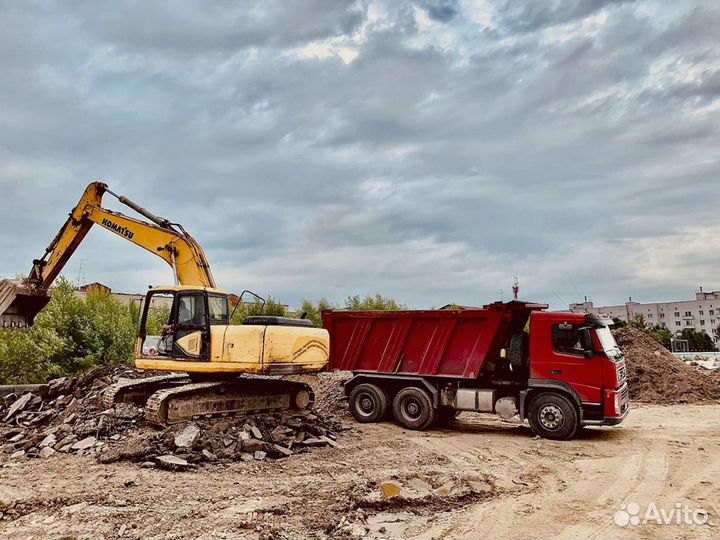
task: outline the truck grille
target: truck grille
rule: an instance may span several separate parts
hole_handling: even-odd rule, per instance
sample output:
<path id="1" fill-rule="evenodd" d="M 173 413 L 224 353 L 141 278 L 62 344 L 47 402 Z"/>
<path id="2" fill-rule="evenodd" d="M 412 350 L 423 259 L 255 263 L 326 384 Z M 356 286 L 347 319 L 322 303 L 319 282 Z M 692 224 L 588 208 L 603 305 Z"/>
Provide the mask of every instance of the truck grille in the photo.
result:
<path id="1" fill-rule="evenodd" d="M 625 381 L 626 377 L 626 367 L 624 363 L 621 365 L 617 365 L 617 370 L 618 384 L 622 384 Z"/>
<path id="2" fill-rule="evenodd" d="M 622 390 L 621 392 L 622 402 L 626 402 L 629 398 L 629 391 L 627 386 L 625 386 Z"/>

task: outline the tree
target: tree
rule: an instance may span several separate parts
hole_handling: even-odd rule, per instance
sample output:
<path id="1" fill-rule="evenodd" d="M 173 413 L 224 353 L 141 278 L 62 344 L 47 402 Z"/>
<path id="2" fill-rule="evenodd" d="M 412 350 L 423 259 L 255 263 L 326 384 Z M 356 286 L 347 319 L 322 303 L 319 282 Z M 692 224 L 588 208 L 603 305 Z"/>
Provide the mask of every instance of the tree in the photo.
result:
<path id="1" fill-rule="evenodd" d="M 367 295 L 363 299 L 358 295 L 348 297 L 345 301 L 345 309 L 350 310 L 398 310 L 407 309 L 406 305 L 397 303 L 395 300 L 384 297 L 378 293 L 374 296 Z"/>
<path id="2" fill-rule="evenodd" d="M 657 325 L 648 329 L 647 333 L 657 341 L 663 345 L 666 349 L 671 350 L 671 341 L 673 336 L 671 331 L 664 327 Z"/>
<path id="3" fill-rule="evenodd" d="M 260 302 L 243 302 L 237 305 L 232 316 L 231 324 L 239 325 L 248 316 L 288 316 L 287 310 L 285 306 L 279 302 L 276 298 L 269 296 L 264 304 Z"/>
<path id="4" fill-rule="evenodd" d="M 683 329 L 680 333 L 679 337 L 682 339 L 687 340 L 690 351 L 704 352 L 705 351 L 716 351 L 717 349 L 711 337 L 705 332 L 699 332 L 692 329 Z"/>
<path id="5" fill-rule="evenodd" d="M 614 325 L 614 329 L 616 329 L 623 328 L 627 326 L 627 322 L 617 317 L 613 317 L 612 320 Z"/>
<path id="6" fill-rule="evenodd" d="M 63 277 L 59 277 L 53 289 L 52 300 L 36 318 L 34 326 L 25 330 L 10 330 L 0 331 L 0 383 L 26 383 L 41 382 L 53 376 L 76 374 L 96 364 L 128 362 L 132 357 L 137 328 L 129 308 L 107 294 L 98 291 L 90 292 L 84 300 L 75 294 L 73 285 Z"/>
<path id="7" fill-rule="evenodd" d="M 649 327 L 643 314 L 637 314 L 630 320 L 629 325 L 639 330 L 644 331 L 648 331 Z"/>

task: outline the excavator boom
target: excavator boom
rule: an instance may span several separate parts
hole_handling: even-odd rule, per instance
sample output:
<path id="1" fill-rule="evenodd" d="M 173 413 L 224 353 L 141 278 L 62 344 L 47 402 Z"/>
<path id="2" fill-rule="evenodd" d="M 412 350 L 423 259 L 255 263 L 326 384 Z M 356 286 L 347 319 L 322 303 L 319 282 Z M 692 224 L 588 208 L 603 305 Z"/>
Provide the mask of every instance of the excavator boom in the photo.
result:
<path id="1" fill-rule="evenodd" d="M 24 282 L 6 280 L 0 281 L 0 313 L 4 320 L 10 319 L 13 326 L 30 326 L 37 314 L 50 301 L 50 287 L 92 227 L 96 224 L 147 250 L 166 261 L 173 269 L 176 284 L 206 287 L 215 287 L 215 281 L 206 257 L 201 247 L 180 225 L 155 215 L 125 197 L 113 193 L 105 183 L 95 182 L 88 185 L 80 200 L 71 213 L 40 259 L 34 260 L 31 272 Z M 104 193 L 111 195 L 146 218 L 151 224 L 101 207 Z"/>

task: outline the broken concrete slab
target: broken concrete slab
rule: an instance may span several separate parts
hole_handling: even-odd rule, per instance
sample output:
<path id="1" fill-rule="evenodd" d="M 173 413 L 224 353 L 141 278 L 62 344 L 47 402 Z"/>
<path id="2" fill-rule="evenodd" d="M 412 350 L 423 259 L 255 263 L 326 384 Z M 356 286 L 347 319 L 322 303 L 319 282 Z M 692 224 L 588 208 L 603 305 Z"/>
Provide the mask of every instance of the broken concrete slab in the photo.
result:
<path id="1" fill-rule="evenodd" d="M 177 433 L 174 439 L 174 443 L 177 448 L 192 448 L 197 441 L 200 435 L 200 429 L 196 424 L 191 422 L 184 427 L 179 433 Z"/>
<path id="2" fill-rule="evenodd" d="M 4 419 L 5 423 L 6 422 L 15 416 L 17 413 L 22 411 L 30 402 L 33 396 L 33 393 L 27 393 L 11 404 Z"/>
<path id="3" fill-rule="evenodd" d="M 46 446 L 40 450 L 39 455 L 42 458 L 47 458 L 55 454 L 56 452 L 52 447 L 48 446 Z"/>
<path id="4" fill-rule="evenodd" d="M 155 458 L 155 462 L 162 468 L 169 470 L 185 470 L 191 467 L 187 460 L 178 457 L 173 455 L 163 455 Z"/>
<path id="5" fill-rule="evenodd" d="M 83 450 L 91 448 L 97 443 L 97 439 L 93 436 L 89 436 L 75 443 L 71 446 L 72 450 Z"/>

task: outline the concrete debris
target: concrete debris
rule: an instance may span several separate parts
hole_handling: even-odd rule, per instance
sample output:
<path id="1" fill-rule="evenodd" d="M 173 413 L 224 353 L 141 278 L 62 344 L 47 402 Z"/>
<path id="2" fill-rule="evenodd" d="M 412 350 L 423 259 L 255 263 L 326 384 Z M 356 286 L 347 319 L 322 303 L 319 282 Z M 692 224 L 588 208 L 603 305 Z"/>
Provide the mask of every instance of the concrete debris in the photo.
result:
<path id="1" fill-rule="evenodd" d="M 201 433 L 199 428 L 195 423 L 190 422 L 175 436 L 174 441 L 175 446 L 179 448 L 192 448 L 198 439 Z"/>
<path id="2" fill-rule="evenodd" d="M 72 445 L 71 449 L 76 450 L 83 450 L 91 448 L 97 443 L 97 438 L 91 436 L 79 441 Z"/>
<path id="3" fill-rule="evenodd" d="M 55 379 L 33 391 L 0 400 L 0 451 L 13 457 L 45 458 L 58 453 L 73 453 L 92 456 L 103 464 L 129 460 L 145 467 L 162 467 L 169 470 L 181 470 L 185 466 L 172 461 L 177 458 L 187 463 L 189 468 L 211 463 L 248 462 L 287 458 L 320 447 L 336 447 L 337 434 L 350 428 L 322 412 L 293 410 L 215 418 L 204 418 L 159 429 L 145 420 L 142 408 L 130 403 L 118 403 L 108 410 L 103 406 L 101 398 L 105 388 L 121 379 L 127 380 L 156 375 L 125 366 L 98 366 L 80 376 Z M 341 380 L 336 377 L 306 376 L 290 376 L 288 380 L 299 380 L 312 385 L 319 401 L 329 392 L 340 388 Z M 325 403 L 336 403 L 333 398 Z"/>
<path id="4" fill-rule="evenodd" d="M 190 468 L 190 464 L 186 460 L 173 455 L 164 455 L 162 456 L 158 456 L 155 460 L 158 465 L 162 468 L 169 470 L 185 470 Z"/>
<path id="5" fill-rule="evenodd" d="M 47 458 L 55 454 L 57 452 L 52 448 L 48 446 L 47 446 L 45 447 L 44 447 L 40 450 L 39 455 L 42 458 Z"/>
<path id="6" fill-rule="evenodd" d="M 33 397 L 33 393 L 27 393 L 10 405 L 8 410 L 4 419 L 5 422 L 9 421 L 12 418 L 18 413 L 24 410 L 24 409 L 29 403 Z"/>

